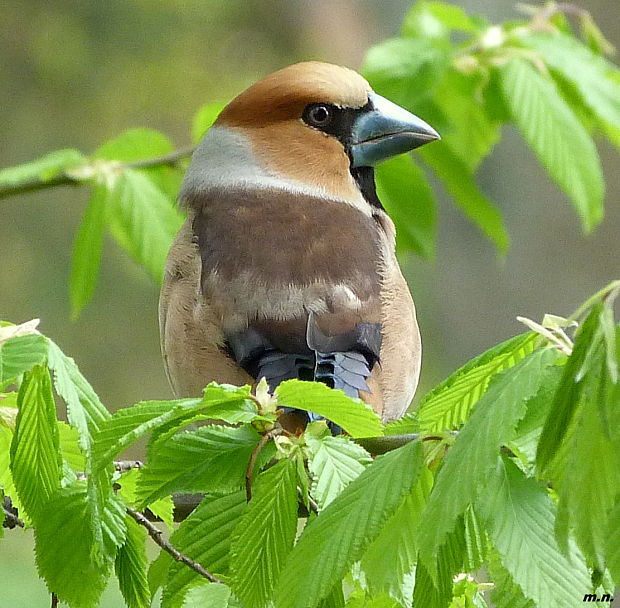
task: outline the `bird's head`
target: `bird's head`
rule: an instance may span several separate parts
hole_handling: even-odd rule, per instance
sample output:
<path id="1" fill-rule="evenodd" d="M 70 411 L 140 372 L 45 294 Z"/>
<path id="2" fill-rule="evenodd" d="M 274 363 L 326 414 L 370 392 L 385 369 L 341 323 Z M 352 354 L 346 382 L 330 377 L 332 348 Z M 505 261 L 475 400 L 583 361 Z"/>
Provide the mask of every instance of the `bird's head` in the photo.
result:
<path id="1" fill-rule="evenodd" d="M 364 78 L 350 69 L 322 62 L 305 62 L 292 65 L 269 75 L 246 90 L 228 104 L 197 149 L 184 184 L 184 195 L 215 188 L 271 187 L 315 194 L 348 202 L 357 206 L 368 206 L 368 195 L 364 191 L 375 164 L 392 156 L 406 152 L 439 138 L 435 130 L 418 117 L 375 93 Z"/>

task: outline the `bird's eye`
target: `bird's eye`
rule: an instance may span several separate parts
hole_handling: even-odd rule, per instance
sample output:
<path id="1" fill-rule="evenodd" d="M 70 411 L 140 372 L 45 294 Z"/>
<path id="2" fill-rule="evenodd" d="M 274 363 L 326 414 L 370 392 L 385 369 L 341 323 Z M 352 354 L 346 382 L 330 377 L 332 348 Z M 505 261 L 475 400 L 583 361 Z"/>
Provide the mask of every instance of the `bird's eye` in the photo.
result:
<path id="1" fill-rule="evenodd" d="M 307 112 L 307 122 L 313 126 L 318 127 L 324 127 L 329 124 L 332 118 L 332 113 L 330 108 L 326 105 L 318 104 L 310 107 Z"/>

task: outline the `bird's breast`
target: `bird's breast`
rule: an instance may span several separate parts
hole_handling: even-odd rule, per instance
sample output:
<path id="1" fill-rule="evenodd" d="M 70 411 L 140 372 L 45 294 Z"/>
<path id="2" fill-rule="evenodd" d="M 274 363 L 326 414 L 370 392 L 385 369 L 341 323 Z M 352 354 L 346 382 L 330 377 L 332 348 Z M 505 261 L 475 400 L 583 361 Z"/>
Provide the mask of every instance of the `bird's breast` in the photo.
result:
<path id="1" fill-rule="evenodd" d="M 202 263 L 202 289 L 205 297 L 228 318 L 260 318 L 284 320 L 294 318 L 311 311 L 319 313 L 361 310 L 380 296 L 380 241 L 374 220 L 348 204 L 304 195 L 267 191 L 258 191 L 205 197 L 197 208 L 195 200 L 191 205 L 196 211 L 193 223 L 194 234 L 197 239 Z"/>

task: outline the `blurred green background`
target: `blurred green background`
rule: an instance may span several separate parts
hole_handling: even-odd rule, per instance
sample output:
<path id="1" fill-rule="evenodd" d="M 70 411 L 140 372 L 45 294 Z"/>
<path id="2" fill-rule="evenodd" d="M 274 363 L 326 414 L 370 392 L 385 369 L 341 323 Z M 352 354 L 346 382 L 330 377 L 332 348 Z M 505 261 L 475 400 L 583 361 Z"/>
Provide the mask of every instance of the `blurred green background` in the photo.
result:
<path id="1" fill-rule="evenodd" d="M 3 6 L 0 22 L 0 167 L 22 163 L 58 148 L 76 147 L 87 153 L 129 127 L 145 126 L 164 131 L 178 146 L 188 145 L 190 120 L 199 106 L 210 101 L 226 101 L 262 75 L 296 61 L 315 58 L 359 68 L 367 47 L 396 33 L 411 2 L 407 0 L 254 0 L 218 2 L 213 0 L 55 1 L 45 3 L 25 0 Z M 499 260 L 493 248 L 445 198 L 440 199 L 437 256 L 433 263 L 411 257 L 401 260 L 418 307 L 425 352 L 420 393 L 472 356 L 523 329 L 514 319 L 519 314 L 539 320 L 545 312 L 568 315 L 583 299 L 620 274 L 620 176 L 617 153 L 605 144 L 600 147 L 607 183 L 606 218 L 591 236 L 582 235 L 577 216 L 514 131 L 505 129 L 503 141 L 483 165 L 478 182 L 502 209 L 513 243 L 505 259 Z M 67 282 L 73 235 L 87 200 L 87 191 L 68 187 L 0 200 L 0 318 L 18 322 L 40 316 L 42 330 L 74 357 L 106 405 L 113 409 L 142 399 L 170 397 L 160 358 L 157 319 L 158 288 L 109 239 L 106 243 L 101 280 L 92 302 L 77 321 L 70 321 Z M 0 605 L 15 608 L 49 605 L 44 586 L 33 573 L 31 545 L 15 530 L 0 545 Z M 614 0 L 584 0 L 581 5 L 589 10 L 613 44 L 620 45 L 620 3 Z M 513 2 L 506 0 L 464 0 L 454 3 L 498 21 L 516 16 Z M 111 591 L 102 606 L 120 606 L 120 599 Z"/>

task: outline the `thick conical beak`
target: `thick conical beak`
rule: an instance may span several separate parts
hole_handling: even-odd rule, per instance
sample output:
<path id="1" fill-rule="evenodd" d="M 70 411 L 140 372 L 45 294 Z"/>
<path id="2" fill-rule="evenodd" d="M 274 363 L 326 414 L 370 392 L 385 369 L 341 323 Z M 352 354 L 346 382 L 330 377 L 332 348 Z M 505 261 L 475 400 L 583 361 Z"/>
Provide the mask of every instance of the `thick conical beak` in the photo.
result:
<path id="1" fill-rule="evenodd" d="M 353 125 L 352 138 L 350 149 L 353 167 L 372 166 L 390 157 L 410 151 L 426 143 L 440 139 L 439 134 L 427 123 L 398 105 L 371 91 L 369 95 L 369 100 L 373 106 L 371 110 L 359 116 Z"/>

